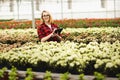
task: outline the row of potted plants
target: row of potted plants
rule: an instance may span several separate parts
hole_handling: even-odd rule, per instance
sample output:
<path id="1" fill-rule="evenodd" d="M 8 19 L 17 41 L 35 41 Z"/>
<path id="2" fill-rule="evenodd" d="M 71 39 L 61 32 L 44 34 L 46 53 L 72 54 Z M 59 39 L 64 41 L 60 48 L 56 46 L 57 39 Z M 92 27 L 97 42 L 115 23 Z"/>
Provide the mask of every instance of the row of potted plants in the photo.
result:
<path id="1" fill-rule="evenodd" d="M 12 65 L 13 65 L 20 69 L 24 69 L 28 66 L 34 67 L 33 68 L 33 70 L 37 71 L 41 71 L 50 70 L 54 72 L 64 72 L 68 71 L 72 73 L 79 73 L 83 72 L 86 74 L 91 74 L 96 70 L 106 74 L 110 76 L 115 76 L 115 74 L 120 73 L 120 53 L 119 55 L 120 49 L 120 42 L 118 41 L 117 41 L 112 44 L 108 42 L 103 43 L 91 42 L 89 44 L 66 41 L 67 42 L 56 43 L 58 42 L 49 42 L 41 43 L 43 42 L 37 43 L 32 43 L 32 42 L 24 44 L 24 45 L 18 48 L 14 48 L 7 52 L 0 53 L 0 62 L 1 66 L 5 66 L 9 67 Z"/>
<path id="2" fill-rule="evenodd" d="M 85 18 L 87 19 L 67 19 L 59 20 L 55 20 L 55 23 L 59 25 L 58 26 L 65 28 L 83 28 L 98 27 L 111 27 L 109 26 L 116 27 L 120 27 L 120 18 L 113 18 L 99 19 L 89 19 Z M 0 22 L 0 29 L 12 29 L 10 28 L 19 29 L 32 28 L 32 21 L 29 20 L 25 21 L 16 21 L 12 20 L 10 21 Z M 35 22 L 36 28 L 39 24 L 40 26 L 41 21 L 39 19 L 37 20 L 36 18 Z"/>
<path id="3" fill-rule="evenodd" d="M 116 27 L 120 27 L 120 18 L 108 18 L 102 19 L 94 18 L 90 19 L 92 18 L 87 18 L 83 19 L 68 19 L 60 20 L 56 20 L 55 23 L 64 28 L 85 28 L 98 27 L 111 27 L 109 26 Z"/>
<path id="4" fill-rule="evenodd" d="M 120 40 L 120 28 L 113 28 L 109 27 L 107 28 L 76 28 L 78 29 L 74 28 L 67 28 L 63 30 L 62 35 L 63 41 L 67 41 L 67 40 L 76 42 L 81 43 L 81 42 L 84 43 L 88 44 L 90 42 L 95 41 L 99 43 L 103 42 L 107 42 L 105 41 L 112 43 L 118 40 L 119 42 Z M 27 42 L 39 42 L 38 36 L 37 34 L 37 30 L 35 29 L 16 29 L 18 30 L 14 29 L 8 29 L 4 30 L 0 30 L 0 51 L 7 51 L 13 48 L 18 47 L 19 47 Z"/>
<path id="5" fill-rule="evenodd" d="M 74 28 L 66 28 L 64 32 L 65 33 L 69 33 L 69 35 L 65 36 L 65 40 L 68 40 L 81 43 L 81 42 L 88 43 L 94 41 L 96 41 L 100 43 L 101 42 L 107 42 L 105 41 L 112 43 L 116 41 L 117 40 L 119 40 L 120 42 L 120 34 L 119 36 L 120 32 L 120 28 L 114 28 L 109 27 L 105 28 L 86 28 L 88 29 L 82 28 L 76 28 L 78 29 Z"/>
<path id="6" fill-rule="evenodd" d="M 69 40 L 79 42 L 90 42 L 92 41 L 103 42 L 107 41 L 112 43 L 113 42 L 117 41 L 115 40 L 120 40 L 120 28 L 113 28 L 107 27 L 109 28 L 86 28 L 88 29 L 84 28 L 67 28 L 63 30 L 62 35 L 63 39 L 65 40 Z M 18 42 L 22 43 L 29 42 L 35 42 L 39 41 L 37 33 L 37 30 L 35 29 L 16 29 L 18 30 L 14 29 L 10 29 L 5 30 L 0 30 L 0 42 L 3 43 L 10 44 Z"/>
<path id="7" fill-rule="evenodd" d="M 22 79 L 27 80 L 72 80 L 70 79 L 75 80 L 107 80 L 111 79 L 102 74 L 98 72 L 94 72 L 94 75 L 90 78 L 84 75 L 84 73 L 78 74 L 80 75 L 75 75 L 75 76 L 71 74 L 68 72 L 60 74 L 58 74 L 58 73 L 54 75 L 50 72 L 52 71 L 47 71 L 43 74 L 40 74 L 40 71 L 39 74 L 36 76 L 43 76 L 40 78 L 36 77 L 35 72 L 32 71 L 32 68 L 28 68 L 26 69 L 28 70 L 24 71 L 23 75 L 24 73 L 24 77 L 20 75 L 20 71 L 18 71 L 16 67 L 12 66 L 13 67 L 9 70 L 11 71 L 7 71 L 7 69 L 8 68 L 4 67 L 1 69 L 0 70 L 0 80 L 22 80 L 20 79 L 24 80 Z M 118 80 L 116 79 L 120 80 L 120 74 L 118 74 L 115 76 L 119 78 L 110 78 L 116 80 Z"/>

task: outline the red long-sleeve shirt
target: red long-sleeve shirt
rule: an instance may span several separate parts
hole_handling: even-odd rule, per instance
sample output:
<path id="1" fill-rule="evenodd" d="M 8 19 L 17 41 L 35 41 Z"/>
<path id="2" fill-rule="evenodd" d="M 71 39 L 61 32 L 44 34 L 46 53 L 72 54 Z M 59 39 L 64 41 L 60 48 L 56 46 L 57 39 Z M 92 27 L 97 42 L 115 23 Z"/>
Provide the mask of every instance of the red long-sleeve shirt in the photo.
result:
<path id="1" fill-rule="evenodd" d="M 53 32 L 54 29 L 57 28 L 58 28 L 58 26 L 52 23 L 51 25 L 51 29 L 44 23 L 41 24 L 41 25 L 37 27 L 37 30 L 38 36 L 40 40 L 44 37 L 48 35 Z M 58 41 L 57 37 L 52 37 L 47 40 L 48 41 L 57 41 L 58 43 Z"/>

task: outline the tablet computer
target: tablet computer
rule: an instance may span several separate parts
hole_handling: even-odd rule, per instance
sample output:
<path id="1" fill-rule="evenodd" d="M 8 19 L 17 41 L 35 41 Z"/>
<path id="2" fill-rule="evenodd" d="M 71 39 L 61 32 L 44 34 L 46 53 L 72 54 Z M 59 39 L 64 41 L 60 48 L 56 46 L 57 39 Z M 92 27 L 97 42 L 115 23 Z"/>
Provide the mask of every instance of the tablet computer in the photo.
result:
<path id="1" fill-rule="evenodd" d="M 62 32 L 63 28 L 57 28 L 59 29 L 55 30 L 55 33 L 60 34 Z"/>

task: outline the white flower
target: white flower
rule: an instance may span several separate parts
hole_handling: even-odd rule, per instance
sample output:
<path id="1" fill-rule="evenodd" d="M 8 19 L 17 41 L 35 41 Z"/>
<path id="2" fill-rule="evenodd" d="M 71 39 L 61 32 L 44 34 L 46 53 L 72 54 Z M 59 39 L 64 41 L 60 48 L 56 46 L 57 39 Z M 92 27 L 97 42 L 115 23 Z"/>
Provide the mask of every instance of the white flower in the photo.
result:
<path id="1" fill-rule="evenodd" d="M 100 67 L 98 66 L 100 65 L 96 64 L 94 66 L 96 69 Z"/>
<path id="2" fill-rule="evenodd" d="M 105 67 L 107 68 L 111 68 L 115 66 L 114 65 L 112 62 L 108 62 Z"/>
<path id="3" fill-rule="evenodd" d="M 115 62 L 115 64 L 120 66 L 120 59 L 116 59 Z"/>
<path id="4" fill-rule="evenodd" d="M 72 67 L 74 66 L 74 63 L 71 63 L 69 64 L 71 68 Z"/>

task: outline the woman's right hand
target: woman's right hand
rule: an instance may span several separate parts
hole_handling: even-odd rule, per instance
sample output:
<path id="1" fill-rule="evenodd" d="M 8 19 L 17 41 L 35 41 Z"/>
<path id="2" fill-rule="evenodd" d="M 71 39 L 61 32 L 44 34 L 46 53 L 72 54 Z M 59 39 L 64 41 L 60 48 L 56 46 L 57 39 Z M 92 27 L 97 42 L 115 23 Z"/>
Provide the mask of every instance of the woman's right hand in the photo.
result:
<path id="1" fill-rule="evenodd" d="M 56 27 L 53 31 L 54 34 L 57 29 Z"/>
<path id="2" fill-rule="evenodd" d="M 55 34 L 55 30 L 57 30 L 57 28 L 55 28 L 51 34 L 51 37 L 54 37 L 56 33 Z"/>

